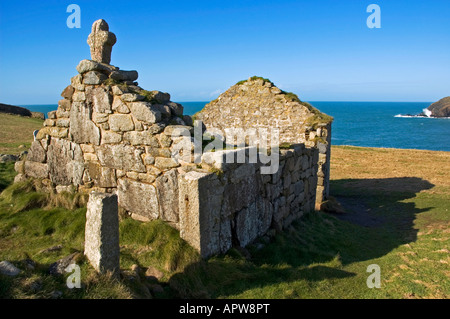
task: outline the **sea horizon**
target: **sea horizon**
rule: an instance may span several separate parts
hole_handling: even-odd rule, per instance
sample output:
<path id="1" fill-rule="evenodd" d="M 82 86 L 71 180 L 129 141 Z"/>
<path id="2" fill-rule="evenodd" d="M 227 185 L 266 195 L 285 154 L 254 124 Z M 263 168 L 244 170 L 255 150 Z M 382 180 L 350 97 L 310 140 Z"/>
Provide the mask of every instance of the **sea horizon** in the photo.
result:
<path id="1" fill-rule="evenodd" d="M 307 101 L 321 111 L 333 117 L 331 145 L 346 145 L 366 147 L 431 150 L 436 151 L 450 151 L 450 142 L 446 137 L 450 136 L 450 118 L 404 117 L 398 117 L 399 114 L 419 114 L 433 102 L 405 102 L 349 101 Z M 189 101 L 187 102 L 177 102 L 184 106 L 184 114 L 192 115 L 201 110 L 209 101 Z M 19 105 L 32 111 L 41 112 L 45 114 L 57 108 L 57 104 L 36 104 L 34 105 Z"/>

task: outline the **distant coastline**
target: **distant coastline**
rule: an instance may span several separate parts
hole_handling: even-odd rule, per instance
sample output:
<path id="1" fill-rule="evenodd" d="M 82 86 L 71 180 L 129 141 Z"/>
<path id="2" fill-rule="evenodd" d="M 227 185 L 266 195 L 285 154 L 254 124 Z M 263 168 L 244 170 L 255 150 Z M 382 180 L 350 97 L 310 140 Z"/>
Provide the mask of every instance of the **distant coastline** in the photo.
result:
<path id="1" fill-rule="evenodd" d="M 443 118 L 447 119 L 450 118 L 450 96 L 441 99 L 438 101 L 433 103 L 429 106 L 427 108 L 423 109 L 421 113 L 417 114 L 400 114 L 396 115 L 396 117 L 400 117 L 421 118 Z"/>
<path id="2" fill-rule="evenodd" d="M 210 101 L 201 101 L 197 102 L 177 102 L 180 103 L 184 106 L 184 114 L 191 115 L 195 114 L 197 112 L 203 108 Z M 20 105 L 21 107 L 26 108 L 31 111 L 44 113 L 46 117 L 48 112 L 56 110 L 58 106 L 57 104 L 37 104 L 35 105 Z"/>
<path id="3" fill-rule="evenodd" d="M 332 145 L 349 145 L 367 147 L 431 150 L 440 151 L 450 151 L 450 144 L 446 137 L 450 135 L 450 120 L 445 118 L 434 118 L 431 122 L 428 117 L 406 116 L 400 119 L 399 114 L 411 115 L 428 107 L 433 102 L 356 102 L 308 101 L 313 105 L 328 114 L 334 117 L 332 136 Z M 192 115 L 201 110 L 210 101 L 200 101 L 198 102 L 179 102 L 185 107 L 184 114 Z M 30 110 L 42 112 L 45 114 L 57 108 L 56 104 L 50 105 L 23 105 Z"/>
<path id="4" fill-rule="evenodd" d="M 0 113 L 3 113 L 17 115 L 28 117 L 36 118 L 40 119 L 44 119 L 45 117 L 44 113 L 43 113 L 39 111 L 31 111 L 28 109 L 24 107 L 12 105 L 8 104 L 0 103 Z"/>

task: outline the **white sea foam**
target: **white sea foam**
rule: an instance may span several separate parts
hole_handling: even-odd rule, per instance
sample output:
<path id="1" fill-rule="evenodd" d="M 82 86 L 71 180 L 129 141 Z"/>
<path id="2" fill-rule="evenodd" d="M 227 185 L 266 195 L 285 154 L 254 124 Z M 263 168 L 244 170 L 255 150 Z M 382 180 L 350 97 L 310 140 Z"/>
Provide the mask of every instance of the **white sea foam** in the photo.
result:
<path id="1" fill-rule="evenodd" d="M 414 117 L 412 116 L 404 115 L 400 114 L 398 114 L 393 117 L 400 118 L 405 118 Z"/>
<path id="2" fill-rule="evenodd" d="M 398 114 L 393 117 L 400 118 L 413 118 L 432 119 L 450 119 L 450 117 L 435 117 L 420 115 L 408 115 Z"/>
<path id="3" fill-rule="evenodd" d="M 427 117 L 431 117 L 432 113 L 431 111 L 426 108 L 422 110 L 424 111 L 423 112 Z"/>

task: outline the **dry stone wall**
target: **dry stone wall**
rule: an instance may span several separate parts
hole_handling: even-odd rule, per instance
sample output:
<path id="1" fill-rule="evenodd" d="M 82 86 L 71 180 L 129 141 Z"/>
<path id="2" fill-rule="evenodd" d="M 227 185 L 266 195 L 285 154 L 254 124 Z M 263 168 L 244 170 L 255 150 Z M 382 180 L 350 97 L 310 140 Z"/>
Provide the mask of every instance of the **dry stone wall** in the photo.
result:
<path id="1" fill-rule="evenodd" d="M 233 246 L 245 247 L 259 237 L 271 230 L 281 231 L 305 213 L 310 212 L 314 209 L 317 181 L 317 170 L 318 150 L 314 148 L 307 148 L 302 144 L 298 144 L 289 149 L 280 151 L 279 168 L 275 174 L 261 174 L 262 163 L 251 163 L 248 159 L 248 148 L 207 153 L 203 154 L 203 163 L 209 163 L 221 173 L 210 173 L 195 171 L 180 174 L 179 200 L 181 237 L 199 250 L 204 257 L 217 253 L 224 253 Z M 245 151 L 247 159 L 244 163 L 226 163 L 227 153 L 239 153 Z"/>
<path id="2" fill-rule="evenodd" d="M 75 186 L 76 191 L 89 192 L 93 191 L 110 192 L 117 190 L 120 205 L 139 219 L 146 220 L 160 218 L 176 223 L 179 219 L 173 212 L 178 202 L 174 197 L 177 191 L 176 168 L 182 165 L 172 156 L 174 143 L 171 138 L 174 128 L 191 130 L 182 119 L 182 106 L 170 101 L 170 95 L 159 91 L 145 91 L 134 83 L 137 73 L 124 73 L 122 81 L 107 81 L 114 72 L 121 72 L 118 68 L 92 61 L 84 60 L 76 67 L 80 74 L 72 78 L 72 84 L 65 89 L 57 110 L 49 113 L 42 129 L 38 133 L 20 173 L 30 177 L 48 179 L 61 190 L 68 190 L 63 186 Z M 88 75 L 97 72 L 103 80 L 92 83 Z"/>
<path id="3" fill-rule="evenodd" d="M 328 196 L 329 190 L 331 131 L 332 118 L 324 114 L 307 103 L 300 101 L 295 94 L 285 92 L 276 87 L 273 83 L 266 79 L 258 77 L 252 77 L 233 86 L 223 93 L 215 100 L 206 105 L 203 110 L 196 114 L 195 118 L 203 121 L 207 129 L 219 128 L 222 132 L 231 127 L 247 130 L 254 128 L 261 129 L 277 128 L 280 134 L 279 142 L 290 144 L 303 143 L 309 147 L 319 148 L 318 172 L 320 180 L 317 192 L 317 206 Z"/>

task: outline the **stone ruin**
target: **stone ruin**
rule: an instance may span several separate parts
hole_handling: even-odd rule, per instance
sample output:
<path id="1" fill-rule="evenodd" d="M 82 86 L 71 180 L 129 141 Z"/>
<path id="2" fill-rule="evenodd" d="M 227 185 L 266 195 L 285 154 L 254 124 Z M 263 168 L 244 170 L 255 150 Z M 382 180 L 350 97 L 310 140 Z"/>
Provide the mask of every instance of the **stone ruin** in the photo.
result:
<path id="1" fill-rule="evenodd" d="M 290 142 L 289 146 L 274 150 L 271 155 L 276 155 L 277 169 L 270 174 L 261 173 L 268 167 L 268 162 L 254 161 L 251 155 L 262 150 L 252 146 L 234 147 L 202 153 L 203 131 L 201 125 L 194 126 L 192 118 L 183 114 L 183 106 L 171 101 L 168 93 L 144 90 L 137 85 L 137 71 L 124 71 L 110 64 L 112 47 L 117 40 L 104 20 L 94 22 L 88 41 L 91 51 L 91 60 L 82 60 L 76 68 L 79 74 L 71 78 L 71 84 L 64 89 L 56 111 L 49 112 L 43 127 L 37 134 L 26 159 L 16 163 L 17 181 L 27 178 L 39 179 L 57 192 L 107 193 L 115 195 L 120 209 L 135 219 L 143 221 L 161 219 L 180 231 L 180 236 L 197 249 L 203 257 L 225 252 L 233 246 L 246 246 L 260 236 L 284 229 L 303 214 L 314 210 L 317 197 L 322 198 L 328 189 L 330 124 L 308 122 L 308 119 L 319 114 L 300 102 L 288 101 L 285 94 L 272 85 L 258 79 L 235 86 L 205 107 L 200 116 L 208 127 L 240 119 L 248 122 L 236 124 L 255 125 L 272 125 L 263 121 L 272 118 L 281 120 L 276 124 L 282 129 L 281 142 Z M 91 216 L 96 224 L 111 219 Z M 200 154 L 192 154 L 191 150 L 197 150 L 200 142 Z M 200 137 L 191 137 L 194 132 L 200 132 Z M 86 238 L 101 238 L 94 236 L 86 233 Z M 92 258 L 100 258 L 92 251 Z M 96 215 L 93 207 L 89 214 Z M 86 231 L 97 226 L 87 227 Z"/>
<path id="2" fill-rule="evenodd" d="M 239 82 L 220 95 L 217 99 L 211 102 L 195 115 L 196 119 L 201 120 L 208 127 L 218 128 L 223 132 L 229 127 L 240 127 L 251 137 L 250 129 L 259 128 L 279 128 L 279 141 L 287 145 L 302 143 L 309 147 L 318 149 L 319 153 L 318 169 L 317 173 L 318 177 L 316 200 L 316 209 L 320 209 L 321 203 L 326 200 L 329 195 L 331 128 L 333 118 L 321 112 L 308 103 L 301 101 L 295 94 L 282 91 L 273 84 L 270 80 L 255 76 L 244 81 Z"/>

